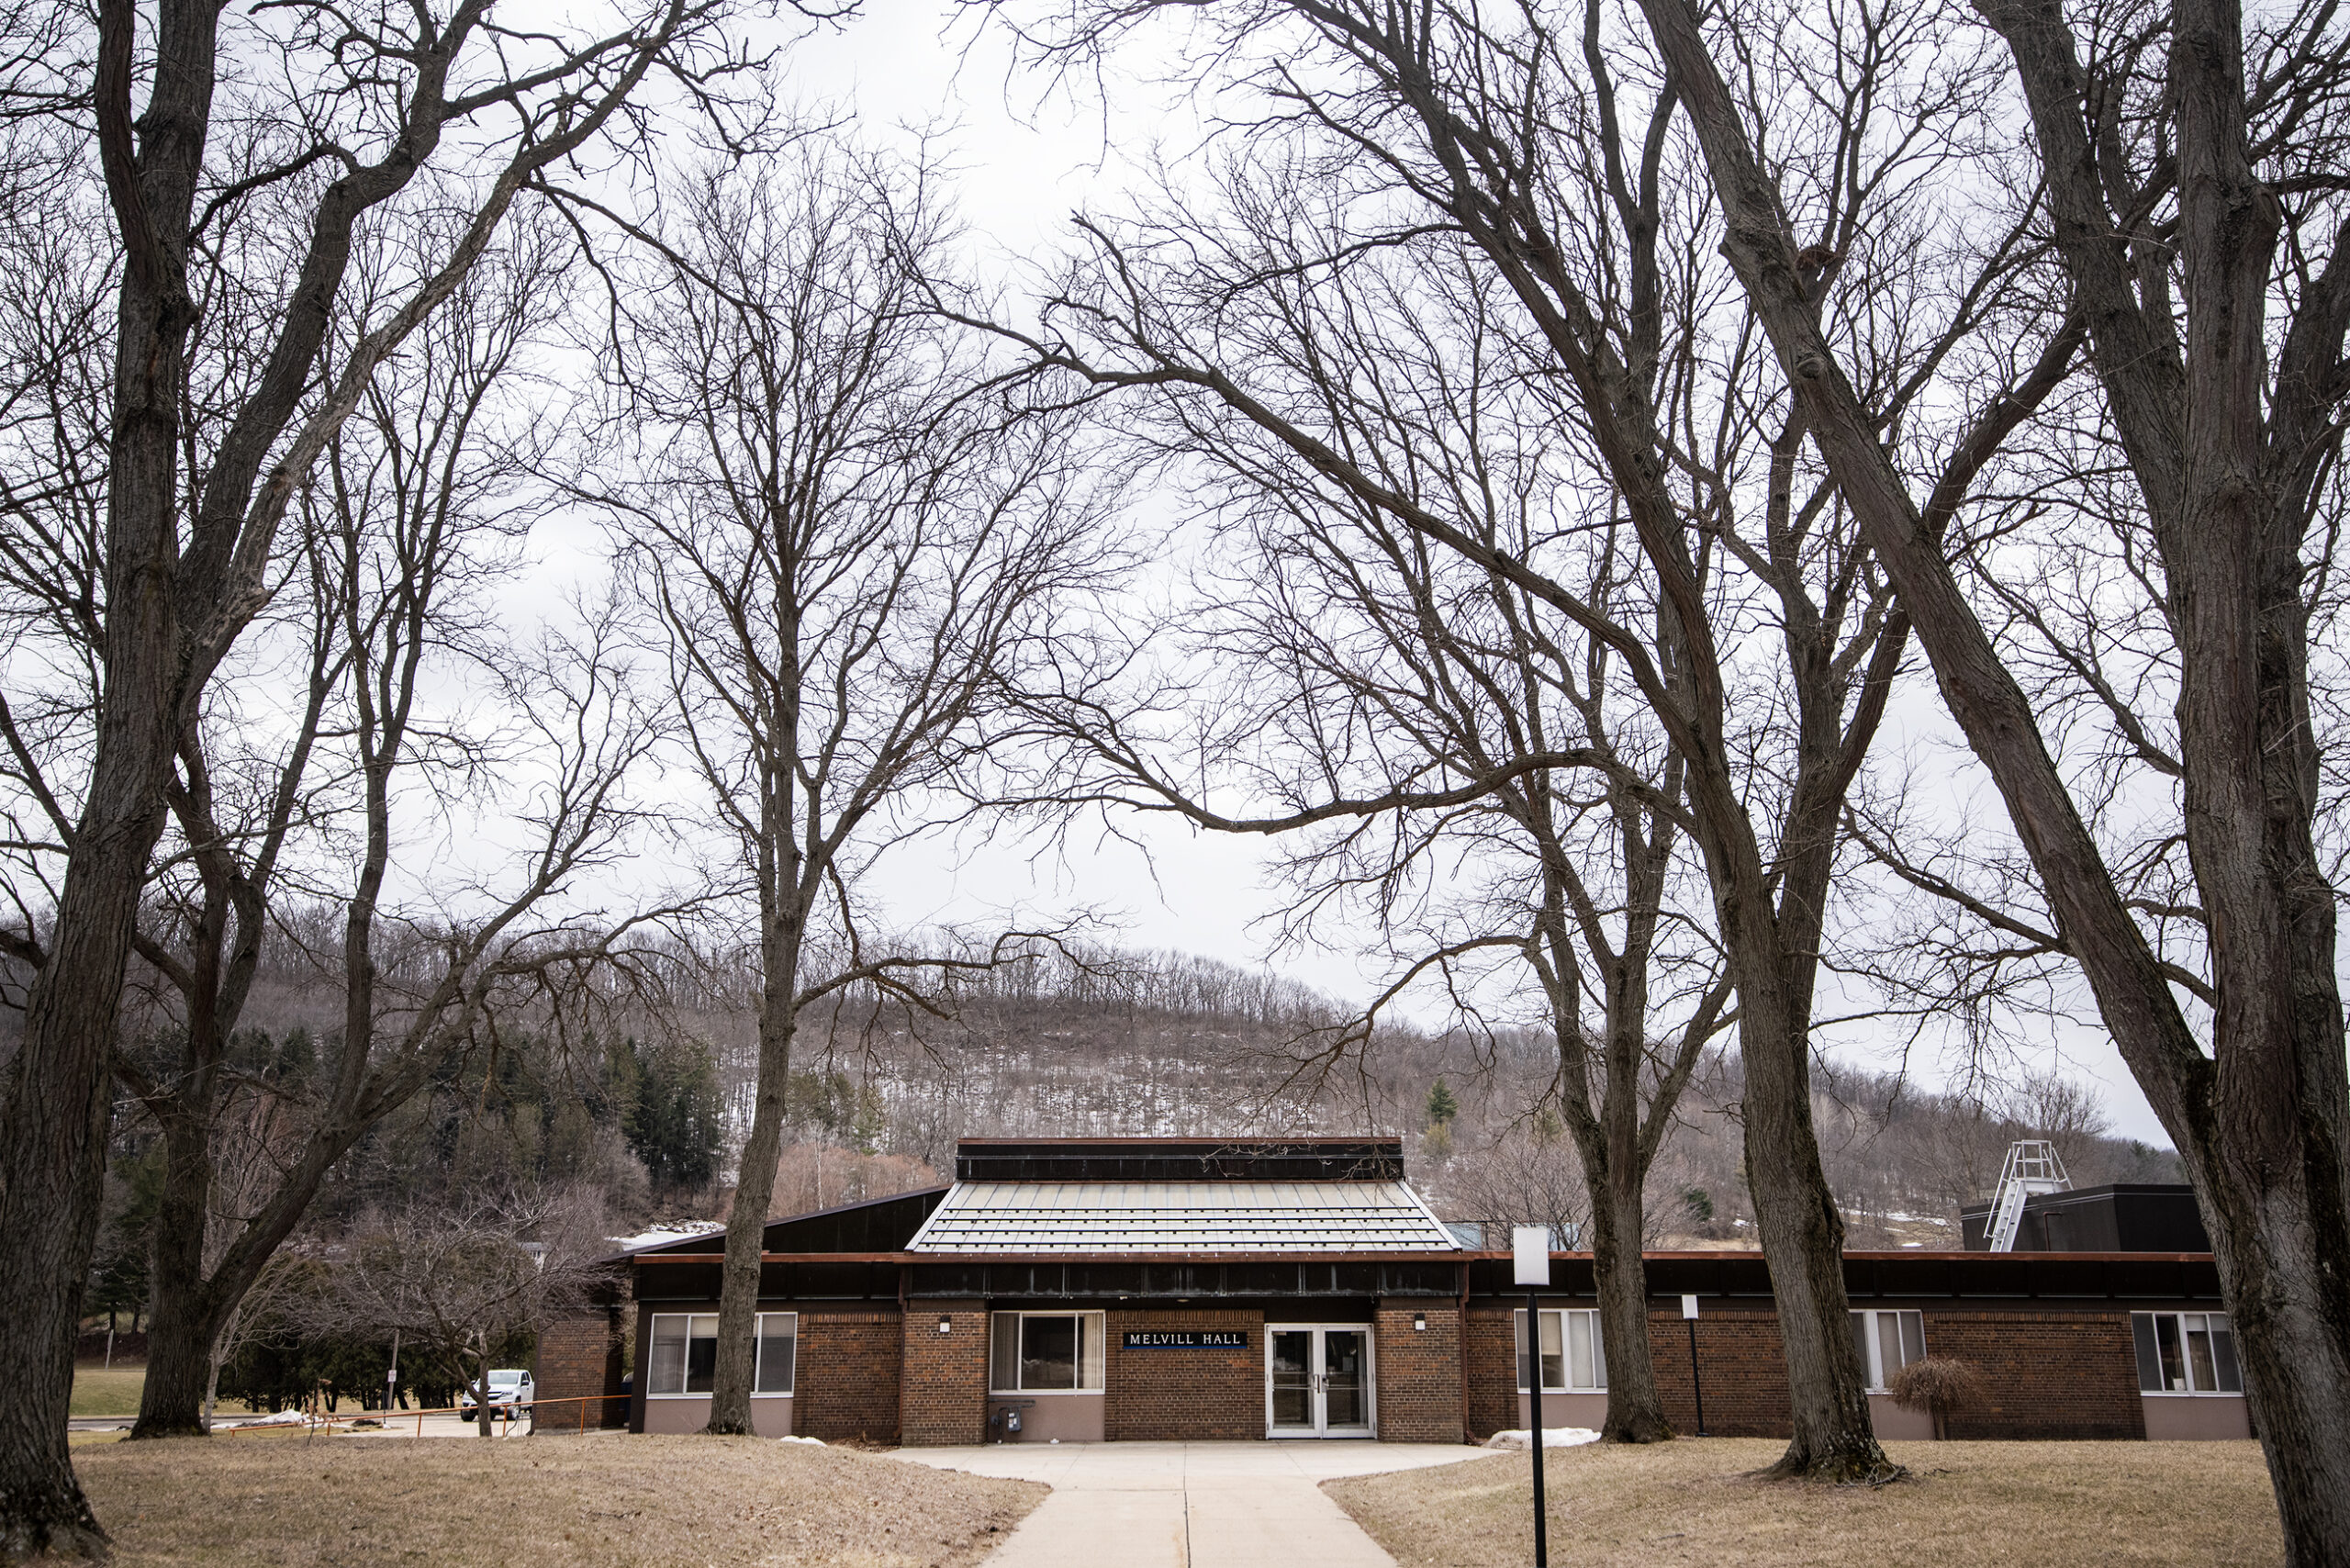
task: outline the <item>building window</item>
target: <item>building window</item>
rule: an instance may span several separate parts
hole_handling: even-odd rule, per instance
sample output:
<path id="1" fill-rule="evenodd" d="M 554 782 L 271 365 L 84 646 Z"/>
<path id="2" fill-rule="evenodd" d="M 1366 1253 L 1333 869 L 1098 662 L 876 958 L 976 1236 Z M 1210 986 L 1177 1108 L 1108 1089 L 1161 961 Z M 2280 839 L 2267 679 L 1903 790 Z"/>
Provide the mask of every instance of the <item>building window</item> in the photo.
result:
<path id="1" fill-rule="evenodd" d="M 754 1392 L 762 1394 L 789 1394 L 793 1392 L 796 1369 L 797 1313 L 759 1314 L 757 1328 L 757 1346 Z"/>
<path id="2" fill-rule="evenodd" d="M 1541 1309 L 1542 1387 L 1545 1392 L 1602 1392 L 1607 1387 L 1604 1350 L 1596 1310 Z M 1529 1392 L 1526 1311 L 1522 1308 L 1514 1313 L 1519 1392 Z"/>
<path id="3" fill-rule="evenodd" d="M 1925 1353 L 1920 1311 L 1855 1310 L 1851 1313 L 1852 1330 L 1865 1374 L 1867 1390 L 1886 1393 L 1894 1375 L 1909 1363 L 1922 1359 Z"/>
<path id="4" fill-rule="evenodd" d="M 653 1317 L 646 1393 L 650 1395 L 707 1395 L 713 1392 L 719 1316 L 715 1315 L 664 1315 Z M 791 1394 L 796 1368 L 797 1315 L 793 1313 L 757 1314 L 754 1394 Z"/>
<path id="5" fill-rule="evenodd" d="M 2142 1393 L 2152 1394 L 2241 1394 L 2243 1386 L 2229 1319 L 2223 1313 L 2132 1313 L 2132 1319 Z"/>
<path id="6" fill-rule="evenodd" d="M 1100 1391 L 1103 1386 L 1104 1314 L 1101 1312 L 999 1312 L 992 1316 L 990 1392 L 999 1394 Z"/>

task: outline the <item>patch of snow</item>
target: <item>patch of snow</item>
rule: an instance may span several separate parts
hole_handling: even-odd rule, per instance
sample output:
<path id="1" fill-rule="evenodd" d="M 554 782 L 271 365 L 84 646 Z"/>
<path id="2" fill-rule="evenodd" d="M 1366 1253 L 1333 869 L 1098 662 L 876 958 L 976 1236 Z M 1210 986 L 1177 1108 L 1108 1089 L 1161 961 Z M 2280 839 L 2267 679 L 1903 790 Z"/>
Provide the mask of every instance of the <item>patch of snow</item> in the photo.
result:
<path id="1" fill-rule="evenodd" d="M 700 1235 L 723 1235 L 723 1227 L 698 1222 L 674 1222 L 658 1225 L 631 1237 L 607 1238 L 606 1244 L 617 1251 L 632 1250 Z"/>
<path id="2" fill-rule="evenodd" d="M 223 1426 L 234 1428 L 287 1426 L 303 1424 L 310 1418 L 301 1409 L 285 1409 L 268 1416 L 229 1423 L 216 1422 L 216 1426 Z"/>
<path id="3" fill-rule="evenodd" d="M 1542 1447 L 1546 1450 L 1575 1447 L 1600 1441 L 1601 1435 L 1597 1430 L 1579 1428 L 1545 1428 Z M 1525 1450 L 1529 1448 L 1529 1431 L 1526 1429 L 1511 1429 L 1496 1432 L 1484 1442 L 1484 1447 L 1501 1450 Z"/>
<path id="4" fill-rule="evenodd" d="M 816 1446 L 826 1446 L 822 1440 L 810 1437 L 791 1435 L 787 1435 L 776 1439 L 779 1442 Z"/>

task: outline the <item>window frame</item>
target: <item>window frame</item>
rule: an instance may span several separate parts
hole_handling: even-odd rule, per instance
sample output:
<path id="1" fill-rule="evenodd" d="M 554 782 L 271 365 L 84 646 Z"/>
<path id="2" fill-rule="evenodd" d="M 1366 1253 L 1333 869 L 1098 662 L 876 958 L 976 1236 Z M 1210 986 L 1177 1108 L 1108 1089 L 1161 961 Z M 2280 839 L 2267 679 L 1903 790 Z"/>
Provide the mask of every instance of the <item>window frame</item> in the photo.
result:
<path id="1" fill-rule="evenodd" d="M 1915 1357 L 1905 1355 L 1902 1366 L 1930 1355 L 1924 1334 L 1922 1312 L 1919 1309 L 1851 1308 L 1852 1318 L 1863 1320 L 1860 1335 L 1865 1393 L 1889 1394 L 1890 1375 L 1883 1366 L 1882 1341 L 1877 1318 L 1894 1316 L 1897 1338 L 1903 1338 L 1904 1319 L 1916 1321 L 1918 1351 Z"/>
<path id="2" fill-rule="evenodd" d="M 2142 1398 L 2244 1398 L 2241 1361 L 2234 1348 L 2232 1316 L 2229 1313 L 2183 1310 L 2133 1311 L 2132 1315 L 2132 1341 Z M 2141 1338 L 2140 1323 L 2155 1347 L 2155 1366 L 2160 1376 L 2160 1331 L 2155 1323 L 2169 1319 L 2177 1338 L 2180 1369 L 2188 1386 L 2181 1388 L 2149 1388 L 2145 1386 L 2147 1361 L 2144 1352 L 2146 1340 Z M 2198 1377 L 2188 1325 L 2190 1318 L 2202 1326 L 2215 1384 L 2224 1380 L 2227 1372 L 2232 1370 L 2236 1388 L 2195 1386 Z"/>
<path id="3" fill-rule="evenodd" d="M 1595 1308 L 1557 1307 L 1540 1307 L 1543 1316 L 1560 1319 L 1561 1383 L 1554 1385 L 1545 1381 L 1541 1391 L 1547 1395 L 1604 1394 L 1607 1389 L 1606 1356 L 1599 1316 Z M 1527 1308 L 1513 1308 L 1513 1345 L 1519 1394 L 1528 1394 L 1527 1340 Z M 1576 1349 L 1570 1317 L 1582 1319 L 1587 1333 L 1594 1381 L 1588 1383 L 1576 1383 Z"/>
<path id="4" fill-rule="evenodd" d="M 1001 1309 L 990 1313 L 987 1347 L 989 1396 L 1038 1397 L 1080 1394 L 1102 1396 L 1106 1387 L 1106 1310 L 1073 1308 Z M 1076 1386 L 1060 1388 L 1001 1387 L 997 1385 L 997 1325 L 1005 1319 L 1018 1320 L 1012 1356 L 1013 1382 L 1019 1383 L 1024 1366 L 1025 1322 L 1031 1318 L 1064 1318 L 1080 1320 L 1076 1335 Z M 1088 1350 L 1088 1323 L 1090 1319 L 1092 1350 Z M 1089 1372 L 1095 1381 L 1087 1383 Z"/>
<path id="5" fill-rule="evenodd" d="M 796 1369 L 799 1338 L 798 1311 L 761 1312 L 755 1316 L 753 1398 L 789 1398 L 796 1390 Z M 715 1388 L 660 1390 L 654 1387 L 654 1357 L 664 1320 L 683 1319 L 687 1325 L 685 1341 L 688 1348 L 680 1372 L 680 1383 L 691 1383 L 692 1344 L 700 1337 L 715 1343 L 717 1312 L 686 1312 L 651 1313 L 646 1339 L 644 1398 L 650 1399 L 710 1399 Z M 792 1389 L 778 1393 L 759 1392 L 761 1364 L 765 1359 L 766 1326 L 769 1319 L 791 1319 L 792 1365 L 790 1372 Z M 692 1326 L 696 1320 L 708 1320 L 714 1326 L 710 1336 L 695 1336 Z"/>
<path id="6" fill-rule="evenodd" d="M 755 1358 L 752 1397 L 791 1398 L 796 1391 L 796 1367 L 800 1336 L 799 1312 L 791 1311 L 758 1313 L 755 1325 Z M 763 1389 L 767 1369 L 767 1348 L 772 1337 L 767 1327 L 770 1320 L 789 1320 L 790 1364 L 786 1370 L 786 1387 L 780 1390 Z"/>

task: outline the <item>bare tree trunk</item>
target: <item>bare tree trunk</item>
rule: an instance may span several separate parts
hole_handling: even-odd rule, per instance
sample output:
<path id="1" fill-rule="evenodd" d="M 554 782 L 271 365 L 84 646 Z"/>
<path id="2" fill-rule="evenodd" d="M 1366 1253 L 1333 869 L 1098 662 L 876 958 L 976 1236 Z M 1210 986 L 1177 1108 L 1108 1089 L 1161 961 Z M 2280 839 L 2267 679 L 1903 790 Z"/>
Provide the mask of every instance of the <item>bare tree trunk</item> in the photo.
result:
<path id="1" fill-rule="evenodd" d="M 1592 1199 L 1592 1245 L 1600 1328 L 1607 1363 L 1606 1411 L 1601 1434 L 1606 1441 L 1645 1443 L 1670 1439 L 1675 1433 L 1664 1417 L 1649 1339 L 1647 1280 L 1642 1254 L 1643 1206 L 1640 1184 L 1635 1180 L 1617 1180 L 1604 1186 L 1587 1182 Z"/>
<path id="2" fill-rule="evenodd" d="M 2049 755 L 2037 715 L 1965 599 L 1807 307 L 1771 191 L 1689 7 L 1676 0 L 1642 0 L 1653 31 L 1684 85 L 1729 219 L 1729 252 L 1811 418 L 1822 454 L 1897 587 L 1953 713 L 1999 788 L 2071 954 L 2084 968 L 2111 1035 L 2184 1157 L 2210 1231 L 2293 1564 L 2350 1563 L 2350 1087 L 2334 967 L 2333 897 L 2309 847 L 2313 766 L 2302 678 L 2296 520 L 2239 515 L 2261 488 L 2244 445 L 2259 439 L 2265 343 L 2257 311 L 2276 214 L 2243 157 L 2241 20 L 2227 6 L 2181 6 L 2176 23 L 2188 365 L 2179 361 L 2167 294 L 2151 321 L 2141 319 L 2123 244 L 2104 218 L 2099 172 L 2081 121 L 2081 83 L 2055 6 L 1986 6 L 2015 53 L 2032 107 L 2057 228 L 2124 443 L 2140 476 L 2178 610 L 2188 844 L 2209 922 L 2215 983 L 2214 1056 L 2208 1058 Z M 2336 252 L 2287 346 L 2334 363 L 2350 296 Z M 2280 375 L 2277 420 L 2289 426 L 2304 386 Z M 2298 467 L 2314 436 L 2285 455 Z"/>
<path id="3" fill-rule="evenodd" d="M 743 1148 L 727 1227 L 711 1417 L 704 1430 L 709 1435 L 754 1435 L 750 1400 L 755 1369 L 756 1340 L 755 1330 L 767 1210 L 772 1197 L 781 1144 L 797 1011 L 797 952 L 804 924 L 797 913 L 763 921 L 763 984 L 758 1025 L 759 1050 L 752 1125 Z"/>
<path id="4" fill-rule="evenodd" d="M 227 1345 L 236 1338 L 244 1307 L 242 1302 L 231 1308 L 211 1341 L 207 1357 L 207 1371 L 201 1418 L 202 1429 L 208 1434 L 212 1428 L 217 1409 L 218 1387 Z"/>
<path id="5" fill-rule="evenodd" d="M 105 566 L 108 610 L 103 636 L 104 693 L 87 803 L 73 831 L 51 950 L 29 990 L 21 1045 L 10 1069 L 7 1141 L 0 1186 L 0 1557 L 98 1554 L 105 1540 L 73 1475 L 65 1442 L 73 1350 L 99 1216 L 111 1108 L 109 1067 L 149 857 L 162 832 L 179 693 L 170 582 L 176 552 L 178 402 L 190 310 L 180 271 L 146 263 L 128 267 L 120 293 Z M 201 139 L 203 81 L 157 90 L 146 117 L 158 139 L 178 131 Z M 139 196 L 185 216 L 193 193 L 193 159 Z M 100 74 L 129 72 L 130 17 L 109 9 Z"/>
<path id="6" fill-rule="evenodd" d="M 218 1318 L 214 1294 L 207 1288 L 203 1257 L 212 1177 L 207 1117 L 166 1114 L 162 1118 L 166 1169 L 156 1217 L 151 1267 L 153 1316 L 150 1325 L 147 1372 L 132 1439 L 202 1435 L 207 1427 L 201 1415 Z"/>

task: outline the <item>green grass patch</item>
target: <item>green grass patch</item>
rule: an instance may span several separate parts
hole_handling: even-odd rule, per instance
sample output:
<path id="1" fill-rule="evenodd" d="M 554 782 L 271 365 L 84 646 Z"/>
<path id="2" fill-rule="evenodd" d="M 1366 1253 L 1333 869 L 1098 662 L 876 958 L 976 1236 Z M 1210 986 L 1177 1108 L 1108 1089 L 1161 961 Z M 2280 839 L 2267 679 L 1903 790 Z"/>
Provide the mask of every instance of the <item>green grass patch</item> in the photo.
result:
<path id="1" fill-rule="evenodd" d="M 75 1417 L 118 1416 L 135 1418 L 139 1411 L 146 1373 L 144 1366 L 110 1368 L 76 1367 L 72 1392 L 71 1415 Z"/>

